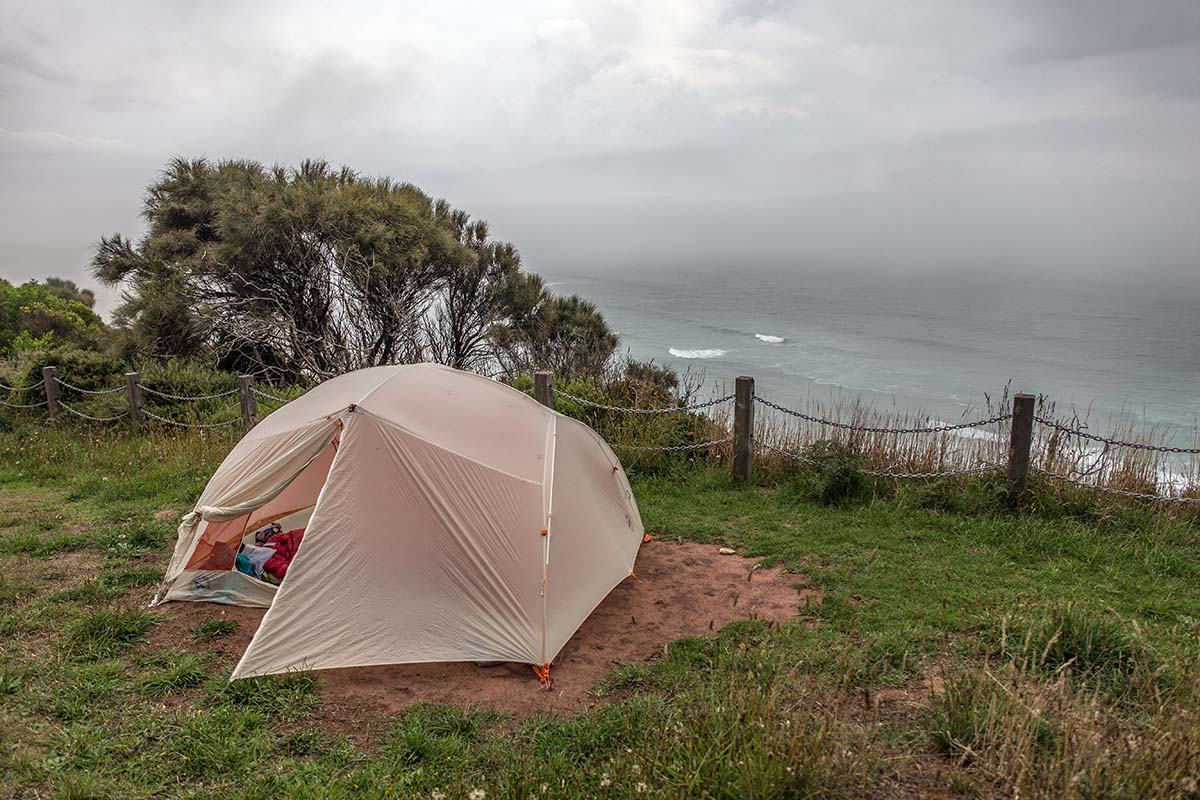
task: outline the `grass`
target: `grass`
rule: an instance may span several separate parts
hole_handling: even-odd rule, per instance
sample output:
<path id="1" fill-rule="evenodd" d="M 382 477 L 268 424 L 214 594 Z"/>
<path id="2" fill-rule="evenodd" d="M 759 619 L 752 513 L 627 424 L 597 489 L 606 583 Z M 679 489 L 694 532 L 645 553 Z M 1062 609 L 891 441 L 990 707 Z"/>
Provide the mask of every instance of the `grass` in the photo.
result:
<path id="1" fill-rule="evenodd" d="M 135 608 L 108 607 L 85 612 L 67 627 L 64 648 L 65 652 L 79 660 L 96 660 L 112 656 L 128 645 L 141 640 L 144 635 L 160 618 Z"/>
<path id="2" fill-rule="evenodd" d="M 152 644 L 160 617 L 145 610 L 173 544 L 175 525 L 237 436 L 228 432 L 138 438 L 21 422 L 0 439 L 0 797 L 464 797 L 483 789 L 488 797 L 957 797 L 1195 797 L 1200 768 L 1200 588 L 1200 541 L 1195 520 L 1113 501 L 1067 499 L 1039 488 L 1027 510 L 1011 511 L 994 480 L 851 484 L 766 471 L 762 484 L 734 486 L 723 471 L 681 459 L 632 476 L 644 523 L 657 539 L 703 541 L 782 565 L 823 595 L 800 619 L 780 626 L 753 620 L 673 642 L 653 662 L 619 665 L 594 688 L 598 706 L 577 715 L 517 719 L 490 709 L 414 704 L 367 737 L 323 723 L 320 675 L 299 674 L 227 683 L 236 655 L 223 643 L 238 623 L 216 616 L 196 622 L 175 646 Z"/>
<path id="3" fill-rule="evenodd" d="M 196 623 L 190 630 L 191 636 L 196 639 L 214 639 L 232 635 L 238 628 L 237 620 L 229 619 L 212 618 Z"/>

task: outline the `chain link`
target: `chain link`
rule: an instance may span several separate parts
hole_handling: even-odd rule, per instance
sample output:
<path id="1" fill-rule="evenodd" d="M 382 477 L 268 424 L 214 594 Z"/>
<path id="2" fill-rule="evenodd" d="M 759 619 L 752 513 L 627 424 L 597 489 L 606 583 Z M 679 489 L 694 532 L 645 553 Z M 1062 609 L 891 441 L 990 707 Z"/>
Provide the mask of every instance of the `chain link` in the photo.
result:
<path id="1" fill-rule="evenodd" d="M 649 446 L 618 444 L 617 447 L 628 450 L 643 451 L 677 452 L 697 450 L 725 444 L 734 441 L 733 437 L 727 437 L 722 439 L 703 442 L 694 444 L 667 446 Z"/>
<path id="2" fill-rule="evenodd" d="M 92 395 L 105 395 L 114 394 L 125 390 L 127 388 L 123 386 L 105 390 L 90 390 L 75 386 L 66 382 L 56 376 L 55 380 L 60 386 L 83 394 Z"/>
<path id="3" fill-rule="evenodd" d="M 1079 487 L 1114 495 L 1155 502 L 1163 502 L 1193 504 L 1200 503 L 1200 497 L 1175 497 L 1150 494 L 1102 486 L 1039 468 L 1031 465 L 1031 471 L 1042 476 Z"/>
<path id="4" fill-rule="evenodd" d="M 62 409 L 76 416 L 90 421 L 99 422 L 111 422 L 116 421 L 128 416 L 129 411 L 125 411 L 115 416 L 105 417 L 99 417 L 86 414 L 75 409 L 60 400 L 59 405 Z"/>
<path id="5" fill-rule="evenodd" d="M 194 429 L 208 429 L 229 426 L 241 422 L 241 417 L 215 423 L 188 423 L 175 420 L 158 415 L 144 408 L 143 413 L 150 418 L 163 423 L 175 426 Z"/>
<path id="6" fill-rule="evenodd" d="M 156 390 L 139 383 L 138 385 L 140 389 L 148 394 L 166 399 L 182 401 L 203 401 L 228 397 L 237 394 L 240 390 L 234 389 L 215 394 L 196 396 L 182 396 L 170 394 Z"/>
<path id="7" fill-rule="evenodd" d="M 290 402 L 288 399 L 264 392 L 254 387 L 251 387 L 251 392 L 255 395 L 270 400 L 285 403 Z"/>
<path id="8" fill-rule="evenodd" d="M 1200 454 L 1200 448 L 1180 448 L 1122 441 L 1088 433 L 1077 428 L 1067 426 L 1050 419 L 1034 415 L 1034 421 L 1046 426 L 1067 434 L 1113 446 L 1159 452 L 1179 454 Z"/>
<path id="9" fill-rule="evenodd" d="M 0 383 L 0 390 L 15 392 L 23 392 L 35 389 L 40 388 L 45 384 L 41 383 L 38 383 L 24 387 L 15 387 Z"/>
<path id="10" fill-rule="evenodd" d="M 871 433 L 900 434 L 939 433 L 985 426 L 1011 419 L 1012 414 L 1008 412 L 997 414 L 991 418 L 958 424 L 932 427 L 896 428 L 886 428 L 862 426 L 825 419 L 787 408 L 755 395 L 754 401 L 783 413 L 811 422 L 851 431 Z"/>
<path id="11" fill-rule="evenodd" d="M 47 406 L 48 402 L 49 401 L 43 400 L 37 403 L 27 404 L 21 404 L 11 403 L 4 401 L 0 401 L 0 405 L 11 408 L 24 409 L 35 408 Z"/>
<path id="12" fill-rule="evenodd" d="M 882 470 L 863 470 L 866 474 L 878 477 L 901 479 L 926 479 L 948 477 L 958 477 L 972 475 L 981 475 L 991 471 L 1005 468 L 1003 464 L 992 463 L 973 468 L 933 472 L 899 472 L 888 469 Z"/>
<path id="13" fill-rule="evenodd" d="M 646 409 L 614 406 L 600 403 L 580 398 L 561 390 L 555 390 L 555 394 L 582 405 L 615 412 L 652 415 L 700 410 L 715 406 L 733 399 L 735 395 L 729 395 L 698 404 L 670 407 Z"/>

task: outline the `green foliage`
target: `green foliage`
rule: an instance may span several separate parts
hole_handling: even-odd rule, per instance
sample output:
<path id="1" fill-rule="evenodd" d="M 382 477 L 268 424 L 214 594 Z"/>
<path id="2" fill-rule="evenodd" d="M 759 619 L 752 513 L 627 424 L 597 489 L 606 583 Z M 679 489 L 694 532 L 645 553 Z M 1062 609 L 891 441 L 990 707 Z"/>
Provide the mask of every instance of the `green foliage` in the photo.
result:
<path id="1" fill-rule="evenodd" d="M 804 457 L 809 460 L 808 468 L 793 479 L 791 488 L 792 494 L 828 505 L 844 505 L 865 500 L 868 488 L 861 457 L 848 447 L 834 441 L 824 440 L 814 443 L 803 452 Z"/>
<path id="2" fill-rule="evenodd" d="M 573 378 L 558 376 L 555 410 L 585 422 L 611 445 L 629 474 L 667 474 L 676 469 L 690 470 L 698 460 L 720 461 L 722 449 L 663 451 L 648 448 L 684 447 L 722 439 L 728 435 L 721 422 L 703 413 L 684 411 L 661 414 L 630 414 L 599 407 L 595 404 L 620 408 L 678 408 L 702 399 L 695 387 L 679 387 L 679 377 L 672 369 L 645 362 L 628 359 L 613 364 L 597 375 Z M 566 395 L 579 398 L 582 402 L 569 399 Z M 525 379 L 520 375 L 513 386 Z"/>
<path id="3" fill-rule="evenodd" d="M 42 383 L 42 368 L 50 366 L 57 367 L 60 379 L 74 386 L 93 391 L 109 389 L 124 385 L 124 375 L 129 369 L 122 360 L 111 354 L 89 350 L 56 348 L 37 352 L 26 353 L 20 361 L 20 372 L 16 379 L 23 385 Z M 91 402 L 89 398 L 80 396 L 68 389 L 63 389 L 63 399 L 70 403 L 78 401 Z M 111 402 L 126 403 L 124 395 L 118 394 Z"/>
<path id="4" fill-rule="evenodd" d="M 600 377 L 608 366 L 619 342 L 617 335 L 611 332 L 602 315 L 594 304 L 577 296 L 560 297 L 552 295 L 538 276 L 525 276 L 520 285 L 508 292 L 506 303 L 507 319 L 493 327 L 492 335 L 501 364 L 510 372 L 545 369 L 564 377 Z"/>
<path id="5" fill-rule="evenodd" d="M 90 291 L 77 289 L 72 282 L 49 277 L 44 285 L 31 281 L 16 287 L 0 278 L 0 355 L 18 355 L 29 352 L 53 350 L 59 347 L 77 347 L 97 348 L 103 346 L 107 333 L 104 323 L 91 309 L 94 298 Z"/>
<path id="6" fill-rule="evenodd" d="M 148 190 L 143 211 L 149 225 L 147 237 L 135 244 L 119 234 L 102 239 L 93 260 L 93 274 L 105 284 L 124 286 L 126 300 L 117 313 L 117 326 L 130 333 L 131 349 L 152 359 L 198 355 L 229 371 L 248 372 L 288 383 L 313 382 L 362 367 L 429 359 L 461 368 L 483 367 L 498 358 L 503 366 L 534 362 L 576 374 L 604 364 L 617 342 L 594 306 L 576 297 L 553 297 L 538 277 L 522 273 L 517 248 L 491 239 L 487 225 L 408 184 L 364 176 L 311 159 L 291 169 L 237 160 L 215 162 L 176 158 Z"/>

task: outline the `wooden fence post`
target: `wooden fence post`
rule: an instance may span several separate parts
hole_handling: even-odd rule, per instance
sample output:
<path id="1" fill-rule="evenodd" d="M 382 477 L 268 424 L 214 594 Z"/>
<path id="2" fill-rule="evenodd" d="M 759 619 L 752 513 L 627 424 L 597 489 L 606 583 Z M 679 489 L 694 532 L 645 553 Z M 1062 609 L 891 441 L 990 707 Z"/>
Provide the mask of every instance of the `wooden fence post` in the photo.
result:
<path id="1" fill-rule="evenodd" d="M 125 374 L 127 393 L 129 405 L 129 414 L 131 426 L 134 433 L 140 433 L 144 426 L 144 416 L 143 409 L 144 405 L 143 396 L 140 384 L 140 374 L 136 372 L 130 372 Z"/>
<path id="2" fill-rule="evenodd" d="M 42 371 L 45 395 L 47 403 L 47 410 L 50 418 L 55 418 L 58 414 L 60 410 L 59 400 L 60 398 L 60 389 L 57 379 L 57 367 L 49 366 L 43 368 Z"/>
<path id="3" fill-rule="evenodd" d="M 754 381 L 752 377 L 741 376 L 736 378 L 735 383 L 733 441 L 733 462 L 732 467 L 734 480 L 740 482 L 749 482 L 752 476 L 754 416 Z"/>
<path id="4" fill-rule="evenodd" d="M 253 391 L 254 379 L 252 375 L 238 375 L 240 405 L 244 430 L 247 434 L 257 423 L 257 402 Z"/>
<path id="5" fill-rule="evenodd" d="M 554 408 L 554 390 L 553 373 L 548 371 L 539 371 L 534 373 L 534 397 L 540 403 L 550 408 Z"/>
<path id="6" fill-rule="evenodd" d="M 1023 496 L 1027 489 L 1030 464 L 1035 397 L 1029 394 L 1016 394 L 1013 398 L 1013 410 L 1011 424 L 1009 456 L 1007 478 L 1010 497 L 1018 502 Z"/>

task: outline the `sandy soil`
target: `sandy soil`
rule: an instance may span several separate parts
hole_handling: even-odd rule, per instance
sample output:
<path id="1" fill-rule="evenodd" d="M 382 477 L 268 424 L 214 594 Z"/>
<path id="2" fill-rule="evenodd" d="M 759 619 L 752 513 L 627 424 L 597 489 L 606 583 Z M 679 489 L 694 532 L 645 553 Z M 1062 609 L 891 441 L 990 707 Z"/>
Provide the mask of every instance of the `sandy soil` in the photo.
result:
<path id="1" fill-rule="evenodd" d="M 786 574 L 779 568 L 755 568 L 755 560 L 719 554 L 716 546 L 652 541 L 642 546 L 635 568 L 637 579 L 627 579 L 606 598 L 563 649 L 552 668 L 552 687 L 541 688 L 529 665 L 515 664 L 481 667 L 468 662 L 339 669 L 320 671 L 323 706 L 319 714 L 327 725 L 362 736 L 413 701 L 488 705 L 524 717 L 539 713 L 575 712 L 599 702 L 590 692 L 597 681 L 623 663 L 649 661 L 662 653 L 665 644 L 682 636 L 703 634 L 739 619 L 760 618 L 782 621 L 794 616 L 818 595 L 803 574 Z M 171 603 L 160 609 L 168 618 L 149 635 L 147 647 L 175 646 L 195 651 L 218 650 L 230 664 L 242 654 L 261 620 L 264 610 L 194 603 Z M 238 620 L 238 631 L 229 637 L 197 642 L 187 632 L 200 620 L 224 617 Z"/>

